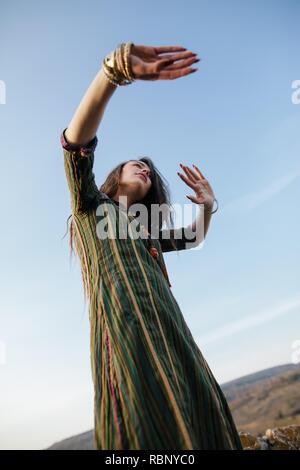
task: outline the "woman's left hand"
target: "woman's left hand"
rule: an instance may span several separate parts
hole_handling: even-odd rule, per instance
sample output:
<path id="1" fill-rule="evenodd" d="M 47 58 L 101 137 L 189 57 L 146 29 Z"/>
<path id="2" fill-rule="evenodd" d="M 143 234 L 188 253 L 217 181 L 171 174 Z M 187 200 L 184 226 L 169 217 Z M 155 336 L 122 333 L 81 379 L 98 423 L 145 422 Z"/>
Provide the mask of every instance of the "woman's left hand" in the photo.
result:
<path id="1" fill-rule="evenodd" d="M 203 175 L 197 167 L 197 166 L 193 164 L 194 169 L 195 168 L 196 172 L 189 168 L 188 166 L 180 164 L 181 167 L 186 174 L 186 176 L 178 172 L 177 174 L 180 176 L 183 181 L 195 191 L 196 196 L 187 196 L 191 201 L 200 204 L 204 204 L 205 209 L 211 210 L 213 206 L 215 197 L 214 193 L 207 179 Z"/>

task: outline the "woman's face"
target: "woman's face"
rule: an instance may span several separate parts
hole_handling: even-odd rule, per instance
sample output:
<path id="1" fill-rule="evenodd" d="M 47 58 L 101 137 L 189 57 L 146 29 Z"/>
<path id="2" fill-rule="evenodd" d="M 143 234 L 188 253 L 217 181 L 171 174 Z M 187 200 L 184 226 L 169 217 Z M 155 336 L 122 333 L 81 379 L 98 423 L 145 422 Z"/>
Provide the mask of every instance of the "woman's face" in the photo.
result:
<path id="1" fill-rule="evenodd" d="M 146 163 L 139 161 L 128 161 L 124 166 L 122 170 L 120 181 L 120 186 L 129 190 L 130 187 L 130 193 L 134 192 L 136 200 L 140 200 L 144 198 L 149 190 L 152 184 L 150 177 L 151 175 L 151 171 L 149 167 Z"/>

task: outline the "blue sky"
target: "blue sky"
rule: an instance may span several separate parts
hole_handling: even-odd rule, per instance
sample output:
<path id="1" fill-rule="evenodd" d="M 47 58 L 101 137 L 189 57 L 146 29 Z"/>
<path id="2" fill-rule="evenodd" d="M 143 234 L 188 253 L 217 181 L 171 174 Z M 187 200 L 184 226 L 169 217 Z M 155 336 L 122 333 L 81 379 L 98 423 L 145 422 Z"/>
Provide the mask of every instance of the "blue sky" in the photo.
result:
<path id="1" fill-rule="evenodd" d="M 157 2 L 85 1 L 18 2 L 2 1 L 0 23 L 0 79 L 2 83 L 2 98 L 0 106 L 2 246 L 0 316 L 0 390 L 0 449 L 39 449 L 93 427 L 93 389 L 90 367 L 88 307 L 84 305 L 79 259 L 69 263 L 68 237 L 64 237 L 70 205 L 59 135 L 68 125 L 87 88 L 101 67 L 103 57 L 124 41 L 155 46 L 179 45 L 199 54 L 198 72 L 173 81 L 137 82 L 116 90 L 109 103 L 97 133 L 99 141 L 95 154 L 94 174 L 99 187 L 110 170 L 120 161 L 145 155 L 150 156 L 169 183 L 173 204 L 192 204 L 185 196 L 194 192 L 178 177 L 179 163 L 198 166 L 210 183 L 219 202 L 219 211 L 213 215 L 206 239 L 200 248 L 178 253 L 164 253 L 173 293 L 202 352 L 219 383 L 276 365 L 292 362 L 293 347 L 300 338 L 299 247 L 300 105 L 292 102 L 292 81 L 300 80 L 299 53 L 299 1 L 283 0 Z"/>

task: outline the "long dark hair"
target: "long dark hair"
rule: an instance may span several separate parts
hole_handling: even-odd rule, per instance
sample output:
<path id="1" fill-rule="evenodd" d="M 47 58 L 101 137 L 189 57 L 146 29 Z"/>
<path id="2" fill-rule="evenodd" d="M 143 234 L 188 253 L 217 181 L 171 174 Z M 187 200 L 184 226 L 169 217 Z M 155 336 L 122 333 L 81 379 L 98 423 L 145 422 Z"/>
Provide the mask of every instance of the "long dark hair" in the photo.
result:
<path id="1" fill-rule="evenodd" d="M 165 204 L 168 210 L 160 212 L 159 217 L 159 231 L 165 222 L 168 228 L 170 228 L 170 242 L 174 248 L 174 250 L 177 250 L 172 230 L 174 227 L 174 222 L 171 207 L 169 186 L 167 181 L 159 171 L 149 157 L 140 157 L 142 158 L 124 161 L 119 164 L 110 172 L 105 181 L 100 187 L 99 190 L 105 193 L 109 198 L 113 198 L 118 189 L 123 166 L 130 161 L 140 161 L 145 163 L 149 166 L 151 174 L 150 175 L 152 182 L 151 186 L 145 197 L 139 201 L 140 204 L 144 204 L 147 208 L 148 212 L 148 230 L 154 228 L 151 219 L 151 204 Z M 74 227 L 73 220 L 71 220 L 70 227 L 70 260 L 72 259 L 73 247 L 73 241 Z M 84 275 L 82 272 L 84 287 L 85 299 L 87 290 L 86 280 Z M 68 223 L 73 214 L 71 214 L 67 220 L 67 230 L 63 238 L 67 235 L 69 227 Z"/>

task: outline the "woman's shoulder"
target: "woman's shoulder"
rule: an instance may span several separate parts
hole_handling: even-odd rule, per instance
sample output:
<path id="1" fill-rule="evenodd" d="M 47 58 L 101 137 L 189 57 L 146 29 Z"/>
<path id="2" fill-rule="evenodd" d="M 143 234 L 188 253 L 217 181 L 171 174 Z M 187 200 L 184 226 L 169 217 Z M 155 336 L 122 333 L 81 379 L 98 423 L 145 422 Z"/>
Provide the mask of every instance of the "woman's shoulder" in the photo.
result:
<path id="1" fill-rule="evenodd" d="M 99 199 L 104 200 L 111 200 L 107 194 L 99 190 Z"/>
<path id="2" fill-rule="evenodd" d="M 106 202 L 112 205 L 112 207 L 117 208 L 118 208 L 118 204 L 116 204 L 116 201 L 111 198 L 104 192 L 100 190 L 99 190 L 97 199 L 97 203 L 98 205 Z"/>

